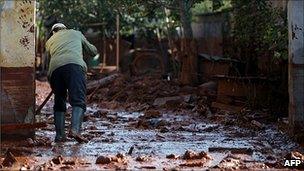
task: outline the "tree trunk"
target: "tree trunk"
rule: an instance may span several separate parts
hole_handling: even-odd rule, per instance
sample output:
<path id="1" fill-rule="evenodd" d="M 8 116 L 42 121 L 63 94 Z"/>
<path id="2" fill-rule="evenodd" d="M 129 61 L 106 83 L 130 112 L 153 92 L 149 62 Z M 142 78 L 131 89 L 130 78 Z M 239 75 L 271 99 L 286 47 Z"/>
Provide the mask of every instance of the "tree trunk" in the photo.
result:
<path id="1" fill-rule="evenodd" d="M 184 48 L 183 46 L 184 51 L 182 53 L 182 61 L 181 76 L 180 80 L 182 85 L 194 85 L 196 84 L 198 79 L 197 70 L 197 64 L 198 48 L 197 43 L 195 40 L 191 39 L 185 39 L 181 40 L 185 43 L 183 43 Z"/>
<path id="2" fill-rule="evenodd" d="M 193 37 L 193 33 L 191 25 L 191 16 L 190 5 L 188 1 L 189 0 L 179 0 L 178 3 L 179 1 L 180 12 L 179 10 L 180 16 L 180 18 L 183 30 L 183 37 L 188 39 L 192 39 Z"/>
<path id="3" fill-rule="evenodd" d="M 180 17 L 183 30 L 183 35 L 181 41 L 182 41 L 181 52 L 181 58 L 182 66 L 181 70 L 180 79 L 181 83 L 185 85 L 192 85 L 197 83 L 197 59 L 198 53 L 197 44 L 193 39 L 193 34 L 191 24 L 191 15 L 190 6 L 191 6 L 188 1 L 189 0 L 179 0 L 180 13 Z"/>

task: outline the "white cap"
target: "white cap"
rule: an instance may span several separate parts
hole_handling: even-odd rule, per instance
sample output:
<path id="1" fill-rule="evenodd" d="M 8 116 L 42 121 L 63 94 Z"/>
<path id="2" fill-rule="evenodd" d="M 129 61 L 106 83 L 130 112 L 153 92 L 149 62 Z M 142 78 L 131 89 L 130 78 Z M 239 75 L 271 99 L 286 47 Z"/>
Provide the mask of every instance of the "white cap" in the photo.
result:
<path id="1" fill-rule="evenodd" d="M 53 25 L 51 31 L 52 31 L 57 28 L 67 29 L 65 28 L 67 27 L 63 24 L 61 23 L 57 23 Z"/>

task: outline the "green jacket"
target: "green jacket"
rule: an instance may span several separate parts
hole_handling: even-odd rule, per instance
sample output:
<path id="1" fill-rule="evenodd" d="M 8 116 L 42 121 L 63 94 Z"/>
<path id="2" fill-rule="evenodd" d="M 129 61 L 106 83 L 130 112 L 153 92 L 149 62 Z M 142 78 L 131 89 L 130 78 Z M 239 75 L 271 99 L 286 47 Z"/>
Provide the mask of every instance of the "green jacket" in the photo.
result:
<path id="1" fill-rule="evenodd" d="M 61 30 L 56 33 L 52 36 L 49 39 L 46 43 L 46 50 L 50 55 L 50 60 L 48 73 L 48 77 L 51 78 L 51 75 L 54 70 L 64 65 L 74 63 L 72 64 L 77 64 L 82 66 L 85 72 L 86 70 L 87 72 L 87 66 L 83 58 L 83 51 L 84 49 L 85 53 L 92 57 L 98 54 L 97 50 L 95 46 L 89 43 L 82 33 L 79 31 L 74 30 L 70 29 L 71 30 Z"/>

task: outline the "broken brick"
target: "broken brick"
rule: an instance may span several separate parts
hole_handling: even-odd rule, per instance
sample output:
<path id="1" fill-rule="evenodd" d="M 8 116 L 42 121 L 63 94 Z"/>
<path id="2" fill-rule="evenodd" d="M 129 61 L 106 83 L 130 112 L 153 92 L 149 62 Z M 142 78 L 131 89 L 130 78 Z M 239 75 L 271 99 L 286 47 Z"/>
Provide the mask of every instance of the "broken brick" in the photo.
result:
<path id="1" fill-rule="evenodd" d="M 178 157 L 174 154 L 170 154 L 166 156 L 166 158 L 171 159 L 176 159 Z"/>
<path id="2" fill-rule="evenodd" d="M 182 155 L 182 159 L 187 160 L 203 159 L 212 159 L 207 153 L 203 151 L 199 153 L 193 152 L 195 151 L 187 150 L 183 156 Z"/>
<path id="3" fill-rule="evenodd" d="M 111 163 L 111 158 L 106 156 L 99 156 L 96 160 L 96 164 L 107 164 Z"/>
<path id="4" fill-rule="evenodd" d="M 196 162 L 189 162 L 180 164 L 179 166 L 184 167 L 203 167 L 205 163 L 206 162 L 200 161 Z"/>
<path id="5" fill-rule="evenodd" d="M 4 161 L 2 163 L 3 166 L 6 167 L 11 167 L 16 163 L 18 162 L 16 158 L 14 156 L 10 151 L 7 151 L 6 154 Z"/>
<path id="6" fill-rule="evenodd" d="M 52 162 L 57 165 L 58 165 L 62 163 L 63 159 L 63 157 L 62 156 L 58 156 L 54 158 L 53 157 Z"/>
<path id="7" fill-rule="evenodd" d="M 66 160 L 61 164 L 68 165 L 76 165 L 76 161 L 74 160 Z"/>
<path id="8" fill-rule="evenodd" d="M 149 158 L 145 156 L 138 156 L 136 159 L 136 161 L 141 162 L 145 162 L 149 160 Z"/>
<path id="9" fill-rule="evenodd" d="M 124 159 L 126 157 L 121 153 L 119 153 L 115 156 L 118 158 Z"/>

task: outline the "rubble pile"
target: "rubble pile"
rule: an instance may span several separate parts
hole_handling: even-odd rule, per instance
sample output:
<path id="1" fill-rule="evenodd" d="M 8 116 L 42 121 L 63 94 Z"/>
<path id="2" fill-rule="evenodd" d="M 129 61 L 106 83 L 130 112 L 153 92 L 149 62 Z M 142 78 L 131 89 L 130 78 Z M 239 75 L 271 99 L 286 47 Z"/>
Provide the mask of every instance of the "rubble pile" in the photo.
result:
<path id="1" fill-rule="evenodd" d="M 165 108 L 174 110 L 183 109 L 187 109 L 204 113 L 209 110 L 207 106 L 211 103 L 208 101 L 208 97 L 203 95 L 199 92 L 197 87 L 181 86 L 176 80 L 169 81 L 158 76 L 146 76 L 130 77 L 122 75 L 114 81 L 110 86 L 98 88 L 98 89 L 92 92 L 89 96 L 90 97 L 89 101 L 93 103 L 99 103 L 112 102 L 119 103 L 119 107 L 130 108 L 132 105 L 132 110 L 136 106 L 135 110 L 139 110 L 139 111 L 157 107 L 158 108 Z"/>
<path id="2" fill-rule="evenodd" d="M 111 87 L 102 88 L 96 92 L 92 97 L 92 100 L 104 100 L 108 101 L 115 100 L 121 102 L 128 102 L 153 103 L 153 100 L 158 97 L 172 96 L 177 94 L 179 87 L 176 83 L 172 82 L 167 82 L 169 81 L 159 79 L 155 77 L 132 77 L 132 78 L 122 75 L 111 84 Z"/>
<path id="3" fill-rule="evenodd" d="M 98 87 L 88 95 L 90 103 L 98 104 L 100 108 L 117 109 L 118 108 L 132 112 L 136 111 L 140 112 L 144 110 L 146 117 L 140 120 L 138 127 L 146 127 L 147 123 L 147 119 L 156 115 L 155 111 L 163 109 L 170 110 L 174 112 L 186 111 L 192 113 L 196 113 L 214 121 L 226 125 L 238 125 L 238 126 L 251 128 L 255 130 L 260 130 L 265 129 L 265 125 L 274 121 L 269 114 L 267 110 L 263 111 L 256 111 L 250 110 L 244 107 L 238 112 L 221 109 L 212 106 L 213 102 L 217 100 L 217 83 L 210 81 L 195 87 L 189 86 L 184 86 L 179 84 L 178 80 L 167 80 L 158 75 L 135 76 L 131 77 L 121 74 L 107 86 Z M 149 114 L 150 110 L 155 112 Z"/>

